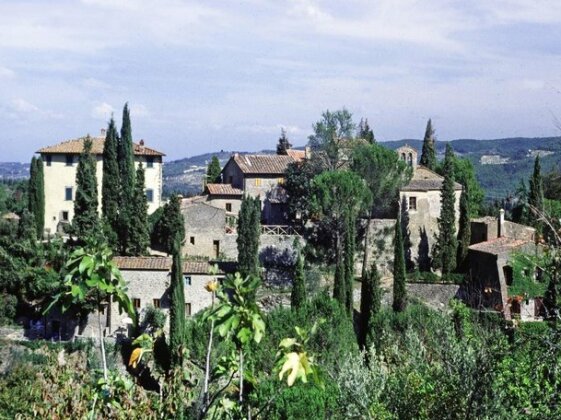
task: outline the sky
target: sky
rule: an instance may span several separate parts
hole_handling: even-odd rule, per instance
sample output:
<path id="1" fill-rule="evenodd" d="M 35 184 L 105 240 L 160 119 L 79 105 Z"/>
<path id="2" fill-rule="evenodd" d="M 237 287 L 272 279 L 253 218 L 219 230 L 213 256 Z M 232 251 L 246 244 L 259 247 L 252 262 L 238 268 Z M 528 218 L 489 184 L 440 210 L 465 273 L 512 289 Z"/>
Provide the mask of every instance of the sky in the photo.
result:
<path id="1" fill-rule="evenodd" d="M 87 134 L 98 134 L 113 115 L 120 127 L 123 104 L 130 103 L 134 140 L 144 139 L 146 145 L 166 153 L 169 160 L 220 150 L 251 151 L 274 148 L 283 127 L 294 145 L 304 145 L 322 111 L 348 108 L 356 122 L 367 117 L 378 141 L 423 137 L 427 118 L 432 118 L 438 139 L 558 136 L 561 117 L 561 2 L 553 0 L 359 0 L 333 1 L 311 0 L 218 0 L 196 1 L 166 0 L 0 0 L 0 161 L 28 161 L 38 148 Z"/>

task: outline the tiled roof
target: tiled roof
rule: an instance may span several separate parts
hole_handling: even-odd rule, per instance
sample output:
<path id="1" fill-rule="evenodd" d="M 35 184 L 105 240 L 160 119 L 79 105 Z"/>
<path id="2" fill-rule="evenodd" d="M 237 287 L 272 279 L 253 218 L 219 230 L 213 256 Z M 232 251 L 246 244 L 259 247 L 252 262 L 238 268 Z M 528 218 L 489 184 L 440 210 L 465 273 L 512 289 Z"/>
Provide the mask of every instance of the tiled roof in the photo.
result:
<path id="1" fill-rule="evenodd" d="M 207 191 L 208 189 L 209 194 L 214 195 L 230 195 L 239 196 L 243 195 L 243 190 L 236 188 L 229 184 L 216 184 L 212 183 L 206 185 Z"/>
<path id="2" fill-rule="evenodd" d="M 156 271 L 170 271 L 172 267 L 172 258 L 168 257 L 155 257 L 151 256 L 139 257 L 129 257 L 117 256 L 112 259 L 120 270 L 133 270 Z M 204 261 L 183 261 L 183 273 L 188 274 L 208 274 L 210 268 L 213 264 L 212 262 Z M 225 274 L 220 268 L 218 274 Z"/>
<path id="3" fill-rule="evenodd" d="M 254 174 L 277 175 L 283 175 L 286 170 L 288 165 L 296 161 L 293 157 L 286 155 L 243 155 L 235 154 L 232 158 L 244 174 Z"/>
<path id="4" fill-rule="evenodd" d="M 523 240 L 519 240 L 506 237 L 500 237 L 488 241 L 482 242 L 469 246 L 470 250 L 496 255 L 503 254 L 514 250 L 526 244 L 531 243 L 531 241 Z"/>
<path id="5" fill-rule="evenodd" d="M 37 151 L 37 153 L 52 154 L 64 153 L 65 154 L 78 154 L 82 153 L 84 144 L 85 137 L 80 137 L 82 138 L 64 141 L 55 145 L 45 147 Z M 135 143 L 133 143 L 134 154 L 141 156 L 165 156 L 165 154 L 145 146 Z M 103 153 L 105 137 L 90 137 L 92 140 L 92 153 L 99 155 Z"/>
<path id="6" fill-rule="evenodd" d="M 287 155 L 293 158 L 294 160 L 299 161 L 305 160 L 307 158 L 305 150 L 301 150 L 290 149 L 286 150 Z"/>
<path id="7" fill-rule="evenodd" d="M 400 190 L 404 191 L 421 191 L 440 190 L 444 179 L 443 177 L 423 166 L 417 166 L 415 170 L 412 178 L 408 185 L 407 185 Z M 455 190 L 461 190 L 462 186 L 458 183 L 455 183 Z"/>

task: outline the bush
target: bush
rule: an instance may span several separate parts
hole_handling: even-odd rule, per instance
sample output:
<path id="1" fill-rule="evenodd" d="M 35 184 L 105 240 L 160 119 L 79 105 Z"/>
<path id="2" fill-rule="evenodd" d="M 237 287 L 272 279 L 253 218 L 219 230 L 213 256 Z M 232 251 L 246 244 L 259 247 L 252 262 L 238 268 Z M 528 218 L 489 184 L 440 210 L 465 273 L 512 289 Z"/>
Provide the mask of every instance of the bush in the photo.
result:
<path id="1" fill-rule="evenodd" d="M 463 284 L 465 279 L 465 275 L 460 273 L 450 273 L 444 277 L 439 276 L 435 273 L 428 271 L 421 271 L 417 270 L 413 272 L 407 274 L 407 282 L 422 283 L 427 283 L 431 284 L 436 283 L 442 283 Z"/>

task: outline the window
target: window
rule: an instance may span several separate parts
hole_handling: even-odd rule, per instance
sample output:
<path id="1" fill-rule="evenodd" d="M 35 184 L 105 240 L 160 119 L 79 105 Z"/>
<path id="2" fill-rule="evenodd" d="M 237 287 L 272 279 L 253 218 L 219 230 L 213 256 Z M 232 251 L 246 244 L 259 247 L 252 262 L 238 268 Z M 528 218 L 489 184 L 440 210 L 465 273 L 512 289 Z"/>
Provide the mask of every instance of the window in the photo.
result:
<path id="1" fill-rule="evenodd" d="M 225 206 L 227 212 L 232 212 L 232 204 L 230 203 L 226 203 Z"/>
<path id="2" fill-rule="evenodd" d="M 65 187 L 65 200 L 68 201 L 72 201 L 73 199 L 73 187 Z"/>
<path id="3" fill-rule="evenodd" d="M 213 243 L 213 249 L 215 258 L 219 259 L 220 249 L 220 241 L 218 240 L 214 240 Z"/>
<path id="4" fill-rule="evenodd" d="M 156 298 L 154 299 L 153 300 L 153 304 L 154 308 L 160 308 L 161 306 L 161 300 Z"/>
<path id="5" fill-rule="evenodd" d="M 61 217 L 62 221 L 69 221 L 69 212 L 67 211 L 62 211 L 62 213 Z"/>
<path id="6" fill-rule="evenodd" d="M 147 157 L 146 162 L 147 168 L 153 168 L 154 164 L 154 157 Z"/>
<path id="7" fill-rule="evenodd" d="M 150 203 L 153 202 L 154 197 L 153 189 L 147 189 L 146 192 L 147 203 L 148 202 Z"/>
<path id="8" fill-rule="evenodd" d="M 186 275 L 182 276 L 184 277 L 184 282 L 186 286 L 191 286 L 192 282 L 192 279 L 190 275 Z"/>
<path id="9" fill-rule="evenodd" d="M 191 245 L 195 245 L 195 238 L 196 237 L 192 236 L 190 238 L 190 243 Z"/>
<path id="10" fill-rule="evenodd" d="M 410 153 L 408 154 L 408 158 L 407 162 L 409 166 L 413 166 L 413 160 L 412 153 Z"/>
<path id="11" fill-rule="evenodd" d="M 52 157 L 51 155 L 47 155 L 45 156 L 46 162 L 46 166 L 51 166 L 52 162 Z"/>
<path id="12" fill-rule="evenodd" d="M 513 268 L 510 266 L 504 266 L 503 268 L 503 272 L 505 280 L 507 286 L 511 286 L 513 282 Z"/>
<path id="13" fill-rule="evenodd" d="M 139 309 L 141 304 L 141 302 L 140 298 L 133 298 L 133 305 L 135 309 Z"/>
<path id="14" fill-rule="evenodd" d="M 255 186 L 261 186 L 261 179 L 259 178 L 255 178 Z"/>
<path id="15" fill-rule="evenodd" d="M 191 303 L 185 303 L 185 315 L 187 316 L 191 316 Z"/>
<path id="16" fill-rule="evenodd" d="M 233 184 L 233 176 L 229 176 L 228 178 L 228 182 L 229 184 Z"/>
<path id="17" fill-rule="evenodd" d="M 73 164 L 73 155 L 69 154 L 67 154 L 66 157 L 66 166 L 72 166 Z"/>
<path id="18" fill-rule="evenodd" d="M 410 212 L 412 209 L 413 211 L 417 210 L 417 204 L 416 197 L 409 197 L 409 208 Z"/>

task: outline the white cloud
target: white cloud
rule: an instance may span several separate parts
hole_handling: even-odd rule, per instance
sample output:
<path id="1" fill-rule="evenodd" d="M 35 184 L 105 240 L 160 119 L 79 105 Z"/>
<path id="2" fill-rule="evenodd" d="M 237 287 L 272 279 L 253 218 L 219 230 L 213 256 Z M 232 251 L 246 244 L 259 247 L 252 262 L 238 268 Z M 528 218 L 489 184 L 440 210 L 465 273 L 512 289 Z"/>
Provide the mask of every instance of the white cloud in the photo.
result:
<path id="1" fill-rule="evenodd" d="M 11 101 L 11 106 L 13 110 L 19 113 L 39 113 L 40 109 L 36 106 L 29 102 L 21 98 L 16 98 Z"/>
<path id="2" fill-rule="evenodd" d="M 9 68 L 0 66 L 0 78 L 12 78 L 15 76 L 15 72 Z"/>
<path id="3" fill-rule="evenodd" d="M 115 111 L 114 107 L 106 102 L 102 102 L 97 105 L 94 106 L 90 115 L 94 118 L 99 119 L 108 120 Z"/>
<path id="4" fill-rule="evenodd" d="M 135 103 L 130 105 L 130 111 L 131 117 L 132 117 L 136 118 L 149 116 L 149 112 L 145 105 L 141 104 L 135 104 Z"/>

